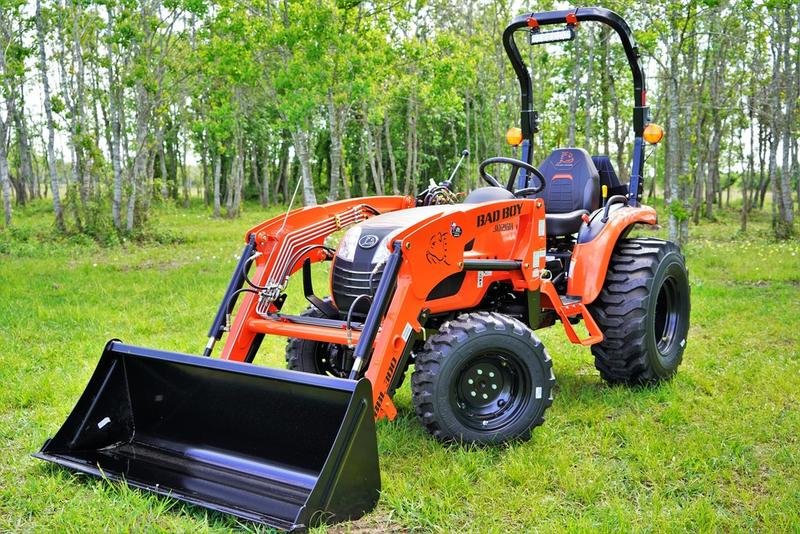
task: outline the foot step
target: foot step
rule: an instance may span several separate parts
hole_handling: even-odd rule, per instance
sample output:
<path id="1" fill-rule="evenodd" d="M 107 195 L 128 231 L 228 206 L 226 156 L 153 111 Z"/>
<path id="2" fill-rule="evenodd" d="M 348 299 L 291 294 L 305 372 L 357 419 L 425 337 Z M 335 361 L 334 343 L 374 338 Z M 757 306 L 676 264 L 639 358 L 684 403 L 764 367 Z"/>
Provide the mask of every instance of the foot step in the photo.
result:
<path id="1" fill-rule="evenodd" d="M 572 343 L 588 346 L 601 342 L 604 337 L 598 326 L 586 307 L 581 301 L 580 297 L 565 295 L 559 295 L 551 282 L 547 281 L 542 281 L 541 289 L 549 298 L 561 320 L 567 335 Z M 576 331 L 569 319 L 578 317 L 582 318 L 589 336 L 581 338 Z"/>

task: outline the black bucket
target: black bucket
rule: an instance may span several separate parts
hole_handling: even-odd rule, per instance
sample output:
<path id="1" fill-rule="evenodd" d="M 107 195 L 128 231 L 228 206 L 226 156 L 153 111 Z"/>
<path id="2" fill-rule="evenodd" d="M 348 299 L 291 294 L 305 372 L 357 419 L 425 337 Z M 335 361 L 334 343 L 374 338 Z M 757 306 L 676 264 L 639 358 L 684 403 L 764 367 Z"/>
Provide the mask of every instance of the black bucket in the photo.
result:
<path id="1" fill-rule="evenodd" d="M 115 480 L 283 530 L 300 529 L 359 517 L 374 507 L 379 497 L 380 479 L 370 383 L 365 379 L 353 381 L 143 348 L 110 341 L 84 393 L 58 433 L 34 456 L 78 471 Z"/>

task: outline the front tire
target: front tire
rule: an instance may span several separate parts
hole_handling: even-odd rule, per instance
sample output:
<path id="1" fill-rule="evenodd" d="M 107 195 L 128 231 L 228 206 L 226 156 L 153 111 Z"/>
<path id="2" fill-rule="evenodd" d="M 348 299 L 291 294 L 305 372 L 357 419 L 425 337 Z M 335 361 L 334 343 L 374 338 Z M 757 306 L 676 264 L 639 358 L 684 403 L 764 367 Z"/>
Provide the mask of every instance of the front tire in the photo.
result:
<path id="1" fill-rule="evenodd" d="M 497 313 L 477 312 L 462 315 L 442 326 L 437 334 L 428 339 L 422 352 L 416 355 L 414 373 L 411 378 L 412 398 L 417 415 L 427 431 L 440 441 L 486 444 L 528 439 L 532 429 L 544 422 L 544 412 L 552 403 L 552 392 L 555 380 L 552 370 L 552 362 L 542 344 L 530 329 L 518 320 Z"/>
<path id="2" fill-rule="evenodd" d="M 600 294 L 590 307 L 590 311 L 604 335 L 604 341 L 591 347 L 596 367 L 605 381 L 612 384 L 634 385 L 652 383 L 667 379 L 674 375 L 682 359 L 689 327 L 690 305 L 690 290 L 685 260 L 677 245 L 663 240 L 649 238 L 620 240 L 610 260 L 605 283 Z"/>
<path id="3" fill-rule="evenodd" d="M 306 339 L 288 338 L 285 352 L 285 357 L 287 369 L 315 374 L 331 376 L 342 378 L 347 378 L 352 364 L 352 349 L 348 349 L 345 345 L 341 345 Z M 300 315 L 306 317 L 323 318 L 324 314 L 311 305 Z M 326 296 L 325 300 L 330 301 Z"/>

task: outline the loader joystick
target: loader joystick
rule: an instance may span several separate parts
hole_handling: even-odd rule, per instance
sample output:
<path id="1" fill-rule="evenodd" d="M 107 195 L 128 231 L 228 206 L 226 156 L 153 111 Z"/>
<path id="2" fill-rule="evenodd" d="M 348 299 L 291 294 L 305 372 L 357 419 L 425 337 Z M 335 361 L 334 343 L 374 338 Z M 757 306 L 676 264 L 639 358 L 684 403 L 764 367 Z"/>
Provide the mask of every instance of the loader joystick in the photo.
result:
<path id="1" fill-rule="evenodd" d="M 517 197 L 524 197 L 529 195 L 536 194 L 544 190 L 546 180 L 543 174 L 534 166 L 521 160 L 505 157 L 493 157 L 485 160 L 479 165 L 479 172 L 482 179 L 492 186 L 506 189 L 512 193 Z M 512 166 L 512 171 L 506 186 L 501 185 L 496 178 L 486 171 L 487 166 L 500 163 Z M 513 188 L 516 181 L 517 174 L 520 168 L 526 171 L 537 178 L 539 184 L 534 187 L 528 187 L 516 190 Z"/>

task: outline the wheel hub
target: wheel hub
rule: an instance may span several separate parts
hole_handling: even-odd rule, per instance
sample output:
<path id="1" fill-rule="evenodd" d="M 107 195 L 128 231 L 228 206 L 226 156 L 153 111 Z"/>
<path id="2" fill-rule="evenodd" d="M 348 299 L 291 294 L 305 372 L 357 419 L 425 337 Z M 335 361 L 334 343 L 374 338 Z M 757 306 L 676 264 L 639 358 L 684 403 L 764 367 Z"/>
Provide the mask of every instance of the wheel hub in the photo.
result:
<path id="1" fill-rule="evenodd" d="M 318 343 L 315 351 L 317 374 L 322 374 L 342 378 L 346 378 L 349 373 L 349 368 L 347 368 L 348 358 L 347 350 L 344 346 L 327 343 Z"/>
<path id="2" fill-rule="evenodd" d="M 500 353 L 487 353 L 467 362 L 459 373 L 453 397 L 454 406 L 457 416 L 468 426 L 485 431 L 499 429 L 513 422 L 528 403 L 528 388 L 523 370 L 517 363 Z"/>
<path id="3" fill-rule="evenodd" d="M 656 301 L 655 320 L 654 324 L 656 345 L 660 356 L 668 354 L 676 340 L 676 335 L 680 318 L 678 302 L 678 292 L 674 278 L 666 278 L 664 282 L 659 290 Z"/>
<path id="4" fill-rule="evenodd" d="M 506 381 L 500 369 L 492 363 L 482 362 L 474 365 L 467 369 L 462 375 L 460 387 L 466 404 L 475 407 L 483 407 L 495 403 L 502 395 L 506 388 Z"/>

